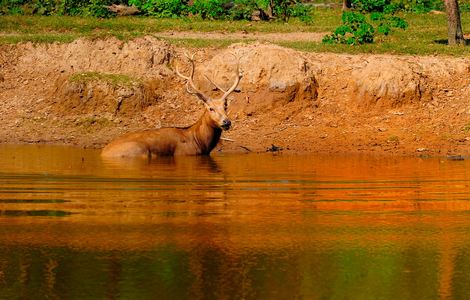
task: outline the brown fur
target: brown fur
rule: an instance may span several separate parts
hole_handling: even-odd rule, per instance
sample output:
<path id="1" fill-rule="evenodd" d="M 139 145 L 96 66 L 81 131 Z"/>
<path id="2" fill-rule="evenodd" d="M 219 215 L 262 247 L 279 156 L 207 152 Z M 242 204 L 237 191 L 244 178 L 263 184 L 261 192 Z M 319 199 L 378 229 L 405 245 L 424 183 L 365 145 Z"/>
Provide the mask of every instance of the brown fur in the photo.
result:
<path id="1" fill-rule="evenodd" d="M 107 145 L 101 152 L 102 157 L 137 157 L 150 158 L 158 156 L 187 155 L 208 155 L 218 143 L 223 129 L 211 119 L 209 111 L 206 111 L 198 121 L 190 127 L 184 128 L 165 128 L 141 131 L 127 134 L 116 139 Z"/>
<path id="2" fill-rule="evenodd" d="M 196 96 L 204 103 L 206 110 L 202 116 L 196 123 L 189 127 L 185 128 L 164 128 L 130 133 L 116 139 L 106 146 L 102 151 L 101 156 L 106 158 L 127 157 L 136 157 L 151 158 L 155 156 L 190 155 L 209 155 L 217 144 L 220 138 L 223 129 L 229 130 L 231 123 L 226 114 L 227 102 L 227 98 L 236 88 L 242 76 L 239 69 L 239 57 L 238 61 L 235 81 L 227 91 L 223 89 L 206 77 L 215 87 L 224 93 L 222 97 L 218 99 L 213 99 L 203 94 L 195 85 L 193 81 L 194 71 L 195 67 L 194 56 L 187 56 L 191 64 L 190 76 L 182 75 L 176 67 L 176 73 L 182 78 L 186 80 L 186 90 L 191 94 Z"/>

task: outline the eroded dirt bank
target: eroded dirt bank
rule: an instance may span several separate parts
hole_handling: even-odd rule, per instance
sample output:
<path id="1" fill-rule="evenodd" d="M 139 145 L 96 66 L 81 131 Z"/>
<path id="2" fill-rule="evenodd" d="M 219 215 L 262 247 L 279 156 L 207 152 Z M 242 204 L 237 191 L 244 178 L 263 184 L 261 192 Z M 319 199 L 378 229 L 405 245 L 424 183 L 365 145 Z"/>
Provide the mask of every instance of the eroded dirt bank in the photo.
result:
<path id="1" fill-rule="evenodd" d="M 234 127 L 223 135 L 233 141 L 222 141 L 217 150 L 225 152 L 264 151 L 274 145 L 291 152 L 328 152 L 335 153 L 368 152 L 413 155 L 418 154 L 441 155 L 470 155 L 470 59 L 462 58 L 361 55 L 308 54 L 267 44 L 237 45 L 224 50 L 203 49 L 199 51 L 196 81 L 201 90 L 211 93 L 212 86 L 201 74 L 205 74 L 222 86 L 229 86 L 233 79 L 235 61 L 229 53 L 241 55 L 241 65 L 244 75 L 237 92 L 232 95 L 229 111 Z M 24 44 L 0 47 L 0 143 L 52 143 L 99 147 L 114 137 L 128 131 L 166 126 L 187 126 L 202 114 L 203 106 L 186 93 L 182 82 L 174 71 L 175 64 L 182 60 L 184 49 L 176 48 L 150 36 L 125 43 L 115 39 L 99 40 L 78 40 L 72 43 L 42 45 Z"/>

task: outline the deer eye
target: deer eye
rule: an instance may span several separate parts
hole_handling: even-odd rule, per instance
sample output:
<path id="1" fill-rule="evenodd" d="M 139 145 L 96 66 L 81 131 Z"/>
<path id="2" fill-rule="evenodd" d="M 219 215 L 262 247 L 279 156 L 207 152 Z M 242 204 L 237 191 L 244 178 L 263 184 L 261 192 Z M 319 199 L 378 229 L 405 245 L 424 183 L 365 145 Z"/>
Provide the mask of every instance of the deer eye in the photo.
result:
<path id="1" fill-rule="evenodd" d="M 209 109 L 210 111 L 214 111 L 214 110 L 211 106 Z"/>

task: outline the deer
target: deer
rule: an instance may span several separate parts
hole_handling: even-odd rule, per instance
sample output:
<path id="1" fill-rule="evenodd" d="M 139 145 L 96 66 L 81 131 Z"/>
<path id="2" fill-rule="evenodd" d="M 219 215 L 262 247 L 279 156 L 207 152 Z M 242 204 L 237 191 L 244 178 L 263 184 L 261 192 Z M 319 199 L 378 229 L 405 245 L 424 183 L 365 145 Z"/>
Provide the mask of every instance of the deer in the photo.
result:
<path id="1" fill-rule="evenodd" d="M 192 126 L 182 127 L 169 127 L 139 131 L 126 134 L 113 140 L 102 149 L 101 157 L 106 158 L 138 158 L 138 157 L 151 159 L 158 156 L 209 155 L 219 142 L 223 131 L 229 130 L 231 126 L 231 122 L 227 115 L 228 100 L 228 96 L 234 92 L 243 76 L 240 70 L 240 57 L 237 58 L 234 83 L 227 90 L 219 86 L 205 75 L 204 76 L 216 89 L 223 93 L 220 98 L 211 98 L 198 89 L 194 81 L 195 65 L 194 54 L 191 56 L 186 53 L 186 57 L 189 61 L 190 67 L 189 75 L 183 75 L 176 64 L 176 74 L 185 81 L 185 87 L 187 93 L 198 98 L 204 104 L 205 110 L 201 117 Z"/>

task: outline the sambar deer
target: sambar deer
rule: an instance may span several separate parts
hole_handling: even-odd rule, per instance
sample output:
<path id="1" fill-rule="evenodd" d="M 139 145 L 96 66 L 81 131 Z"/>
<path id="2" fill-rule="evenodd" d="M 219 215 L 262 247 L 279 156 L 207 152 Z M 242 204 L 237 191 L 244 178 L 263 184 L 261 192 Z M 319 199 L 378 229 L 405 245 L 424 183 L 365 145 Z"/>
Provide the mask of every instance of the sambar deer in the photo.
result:
<path id="1" fill-rule="evenodd" d="M 186 91 L 190 94 L 194 95 L 202 101 L 206 109 L 204 113 L 197 122 L 190 126 L 182 128 L 174 127 L 147 130 L 126 134 L 112 141 L 102 149 L 101 156 L 105 158 L 128 158 L 136 157 L 151 158 L 157 156 L 188 155 L 209 155 L 219 141 L 223 130 L 228 130 L 232 124 L 227 115 L 227 98 L 237 87 L 242 77 L 240 70 L 240 59 L 238 58 L 236 69 L 236 77 L 231 87 L 226 91 L 205 76 L 217 89 L 223 92 L 222 97 L 214 99 L 206 95 L 197 88 L 194 82 L 194 77 L 195 67 L 194 56 L 185 55 L 190 60 L 191 68 L 188 76 L 182 75 L 176 66 L 176 71 L 177 75 L 185 80 Z"/>

